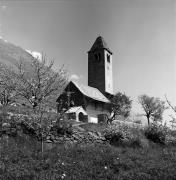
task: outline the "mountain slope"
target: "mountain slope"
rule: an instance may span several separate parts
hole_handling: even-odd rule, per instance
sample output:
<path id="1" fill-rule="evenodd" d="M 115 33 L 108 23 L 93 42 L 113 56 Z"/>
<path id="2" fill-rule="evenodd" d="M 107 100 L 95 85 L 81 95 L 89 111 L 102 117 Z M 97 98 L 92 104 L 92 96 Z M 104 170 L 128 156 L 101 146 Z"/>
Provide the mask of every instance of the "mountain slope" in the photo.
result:
<path id="1" fill-rule="evenodd" d="M 8 64 L 13 64 L 20 60 L 20 59 L 25 62 L 29 62 L 30 60 L 31 58 L 32 60 L 32 56 L 31 54 L 27 52 L 23 49 L 22 48 L 12 44 L 13 43 L 10 43 L 2 39 L 0 39 L 0 62 Z"/>

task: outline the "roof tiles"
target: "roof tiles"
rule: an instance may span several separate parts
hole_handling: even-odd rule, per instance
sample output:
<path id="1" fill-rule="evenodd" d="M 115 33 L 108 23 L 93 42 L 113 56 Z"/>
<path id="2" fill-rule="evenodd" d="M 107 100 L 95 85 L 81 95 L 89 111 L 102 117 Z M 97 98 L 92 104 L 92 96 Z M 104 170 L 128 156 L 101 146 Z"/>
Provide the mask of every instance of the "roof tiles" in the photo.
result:
<path id="1" fill-rule="evenodd" d="M 96 88 L 88 86 L 82 85 L 84 84 L 80 84 L 76 82 L 71 81 L 73 82 L 72 83 L 81 91 L 81 93 L 90 98 L 95 100 L 107 103 L 110 103 L 110 101 Z"/>

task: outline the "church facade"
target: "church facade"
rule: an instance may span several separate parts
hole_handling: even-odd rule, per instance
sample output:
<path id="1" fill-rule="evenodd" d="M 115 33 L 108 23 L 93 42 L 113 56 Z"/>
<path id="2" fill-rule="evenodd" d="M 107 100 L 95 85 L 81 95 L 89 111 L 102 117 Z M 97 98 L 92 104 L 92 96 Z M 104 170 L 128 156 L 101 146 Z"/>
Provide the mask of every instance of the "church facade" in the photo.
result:
<path id="1" fill-rule="evenodd" d="M 104 37 L 98 36 L 91 48 L 88 52 L 88 86 L 78 83 L 79 82 L 70 81 L 66 87 L 63 94 L 60 95 L 57 100 L 58 104 L 58 108 L 63 106 L 65 102 L 65 108 L 69 110 L 65 113 L 72 119 L 74 119 L 77 121 L 81 121 L 94 123 L 98 123 L 105 120 L 110 115 L 111 111 L 111 104 L 109 98 L 113 97 L 113 85 L 112 62 L 112 53 L 103 38 Z"/>

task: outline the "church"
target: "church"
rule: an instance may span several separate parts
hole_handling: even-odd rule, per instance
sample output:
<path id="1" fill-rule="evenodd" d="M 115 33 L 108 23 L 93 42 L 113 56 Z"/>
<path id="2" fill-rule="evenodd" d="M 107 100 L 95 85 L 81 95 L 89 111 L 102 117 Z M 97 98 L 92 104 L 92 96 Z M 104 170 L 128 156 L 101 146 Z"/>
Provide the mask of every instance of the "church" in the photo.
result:
<path id="1" fill-rule="evenodd" d="M 87 122 L 94 123 L 98 123 L 106 121 L 107 116 L 110 116 L 111 110 L 111 104 L 109 99 L 113 96 L 113 84 L 112 61 L 112 52 L 107 45 L 103 37 L 99 36 L 95 41 L 92 47 L 88 52 L 88 86 L 72 81 L 69 82 L 64 91 L 57 99 L 58 105 L 58 109 L 64 105 L 67 110 L 66 112 L 68 119 L 74 119 L 77 121 Z"/>

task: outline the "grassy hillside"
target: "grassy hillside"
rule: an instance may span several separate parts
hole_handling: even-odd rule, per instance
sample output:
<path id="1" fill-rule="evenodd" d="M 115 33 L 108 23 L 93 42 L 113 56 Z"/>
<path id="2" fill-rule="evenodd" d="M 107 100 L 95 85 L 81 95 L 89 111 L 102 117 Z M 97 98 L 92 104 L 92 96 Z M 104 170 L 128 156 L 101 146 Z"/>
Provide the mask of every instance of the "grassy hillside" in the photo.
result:
<path id="1" fill-rule="evenodd" d="M 116 147 L 108 145 L 90 144 L 85 145 L 69 146 L 59 145 L 52 149 L 44 152 L 43 156 L 40 152 L 40 145 L 41 144 L 28 137 L 22 136 L 20 137 L 5 139 L 5 137 L 0 139 L 0 149 L 1 153 L 0 164 L 0 179 L 17 180 L 21 179 L 26 180 L 54 180 L 58 179 L 75 180 L 98 180 L 102 179 L 107 180 L 124 180 L 126 179 L 131 180 L 135 179 L 146 180 L 152 179 L 159 180 L 163 179 L 174 180 L 176 177 L 176 173 L 175 169 L 176 165 L 176 154 L 175 156 L 176 148 L 174 147 L 166 147 L 158 145 L 154 145 L 149 148 L 144 148 Z"/>
<path id="2" fill-rule="evenodd" d="M 8 132 L 7 130 L 6 134 L 0 134 L 0 179 L 7 180 L 55 180 L 59 179 L 74 180 L 101 180 L 99 179 L 108 180 L 159 180 L 163 179 L 174 180 L 176 179 L 176 173 L 175 169 L 176 165 L 176 146 L 172 144 L 155 143 L 151 141 L 147 140 L 142 129 L 133 128 L 125 126 L 116 126 L 116 129 L 112 129 L 112 127 L 105 124 L 84 124 L 80 125 L 85 131 L 95 131 L 102 132 L 107 128 L 111 130 L 106 132 L 106 136 L 109 131 L 114 136 L 119 143 L 115 145 L 110 143 L 107 141 L 103 143 L 98 143 L 98 141 L 90 142 L 80 142 L 76 143 L 72 141 L 67 141 L 61 143 L 57 142 L 53 143 L 44 141 L 43 149 L 41 143 L 35 136 L 29 135 L 29 132 L 23 130 L 18 127 L 18 134 Z M 74 125 L 74 131 L 72 135 L 66 136 L 67 140 L 72 137 L 75 137 L 75 131 L 79 132 Z M 172 134 L 175 141 L 175 134 Z M 158 135 L 162 135 L 160 131 Z M 141 146 L 138 142 L 142 142 Z"/>

